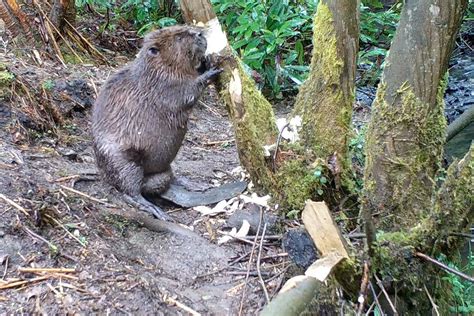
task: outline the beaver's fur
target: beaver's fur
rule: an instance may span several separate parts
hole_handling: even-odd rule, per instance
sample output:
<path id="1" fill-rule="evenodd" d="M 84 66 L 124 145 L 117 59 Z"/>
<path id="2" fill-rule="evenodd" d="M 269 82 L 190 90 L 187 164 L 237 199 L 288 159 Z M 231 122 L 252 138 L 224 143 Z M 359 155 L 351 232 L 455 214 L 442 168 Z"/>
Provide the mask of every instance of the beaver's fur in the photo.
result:
<path id="1" fill-rule="evenodd" d="M 164 213 L 157 211 L 157 207 L 145 200 L 141 194 L 156 194 L 166 189 L 172 177 L 170 165 L 182 144 L 187 128 L 188 114 L 211 79 L 221 71 L 204 67 L 207 43 L 201 29 L 187 26 L 173 26 L 150 33 L 144 40 L 143 46 L 135 60 L 117 72 L 104 84 L 95 103 L 92 116 L 92 129 L 96 161 L 105 181 L 124 193 L 139 207 L 159 217 L 165 217 Z"/>

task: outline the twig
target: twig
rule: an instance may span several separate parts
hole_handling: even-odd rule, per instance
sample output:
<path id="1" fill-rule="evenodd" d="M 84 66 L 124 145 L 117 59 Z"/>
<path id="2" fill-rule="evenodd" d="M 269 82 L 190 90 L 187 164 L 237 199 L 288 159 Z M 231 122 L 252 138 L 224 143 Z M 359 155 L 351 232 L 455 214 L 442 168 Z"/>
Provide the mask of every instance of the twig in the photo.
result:
<path id="1" fill-rule="evenodd" d="M 222 115 L 210 107 L 204 102 L 201 100 L 198 101 L 198 102 L 211 112 L 217 116 L 220 117 L 222 117 Z"/>
<path id="2" fill-rule="evenodd" d="M 20 267 L 16 270 L 22 273 L 75 273 L 78 271 L 74 268 L 32 268 L 24 267 Z"/>
<path id="3" fill-rule="evenodd" d="M 229 140 L 213 141 L 211 141 L 201 144 L 207 146 L 220 145 L 222 144 L 235 142 L 234 138 Z"/>
<path id="4" fill-rule="evenodd" d="M 264 239 L 269 240 L 279 240 L 283 238 L 283 236 L 281 235 L 268 235 L 267 237 L 266 235 Z M 255 235 L 248 235 L 242 238 L 249 239 L 254 239 L 255 237 Z M 263 237 L 259 237 L 260 239 Z"/>
<path id="5" fill-rule="evenodd" d="M 245 279 L 245 283 L 242 291 L 242 295 L 239 310 L 239 314 L 237 315 L 241 316 L 242 314 L 245 297 L 250 271 L 252 261 L 257 242 L 257 238 L 258 238 L 260 232 L 261 224 L 263 221 L 263 208 L 261 208 L 260 211 L 260 216 L 256 234 L 255 237 L 252 247 L 247 267 L 247 273 Z"/>
<path id="6" fill-rule="evenodd" d="M 254 245 L 258 244 L 258 237 L 259 236 L 255 235 L 254 241 L 248 240 L 244 237 L 239 237 L 223 231 L 219 230 L 217 230 L 218 233 L 224 235 L 231 237 L 237 240 L 254 246 Z M 263 248 L 267 250 L 269 248 L 266 246 Z"/>
<path id="7" fill-rule="evenodd" d="M 269 301 L 270 303 L 269 295 L 264 281 L 261 272 L 261 268 L 260 264 L 261 260 L 261 255 L 263 246 L 263 242 L 267 226 L 267 223 L 265 223 L 263 229 L 262 234 L 260 239 L 259 250 L 257 257 L 257 271 L 259 279 L 268 305 Z"/>
<path id="8" fill-rule="evenodd" d="M 99 58 L 107 64 L 109 64 L 109 63 L 106 57 L 99 51 L 83 36 L 82 35 L 67 19 L 64 20 L 68 25 L 79 37 L 94 53 L 98 55 Z"/>
<path id="9" fill-rule="evenodd" d="M 460 37 L 463 43 L 472 51 L 474 51 L 474 50 L 467 42 L 462 36 L 461 34 Z"/>
<path id="10" fill-rule="evenodd" d="M 49 278 L 50 278 L 49 274 L 48 276 L 42 276 L 34 278 L 28 280 L 16 281 L 0 285 L 0 290 L 16 287 L 23 285 L 32 283 L 45 280 Z"/>
<path id="11" fill-rule="evenodd" d="M 101 204 L 107 207 L 116 208 L 117 208 L 117 206 L 113 204 L 108 203 L 101 200 L 93 197 L 82 192 L 67 186 L 61 185 L 60 186 L 60 187 L 68 191 L 76 194 L 86 198 L 90 200 Z"/>
<path id="12" fill-rule="evenodd" d="M 439 261 L 419 252 L 414 253 L 416 256 L 426 260 L 449 272 L 458 276 L 470 282 L 474 283 L 474 278 L 468 275 L 454 269 L 446 265 Z"/>
<path id="13" fill-rule="evenodd" d="M 369 265 L 367 261 L 365 261 L 364 264 L 363 278 L 362 279 L 360 290 L 358 299 L 359 305 L 357 314 L 358 316 L 362 314 L 363 309 L 365 305 L 368 287 L 369 281 Z"/>
<path id="14" fill-rule="evenodd" d="M 65 230 L 67 234 L 79 243 L 82 247 L 86 248 L 86 244 L 69 231 L 61 222 L 51 216 L 47 214 L 45 214 L 45 216 L 52 220 L 58 225 Z"/>
<path id="15" fill-rule="evenodd" d="M 178 307 L 189 313 L 194 316 L 200 316 L 201 314 L 195 311 L 189 307 L 182 303 L 170 297 L 167 297 L 165 300 L 167 303 L 176 305 Z"/>
<path id="16" fill-rule="evenodd" d="M 397 312 L 395 307 L 389 296 L 384 287 L 383 284 L 379 278 L 374 273 L 374 278 L 376 279 L 377 283 L 377 284 L 382 291 L 388 302 L 392 310 L 394 315 L 398 315 L 398 312 Z"/>
<path id="17" fill-rule="evenodd" d="M 249 255 L 251 253 L 249 252 L 248 252 L 244 254 L 235 259 L 229 263 L 225 266 L 221 268 L 214 271 L 209 272 L 204 274 L 199 275 L 194 279 L 196 280 L 213 275 L 224 271 L 229 268 L 233 265 Z"/>
<path id="18" fill-rule="evenodd" d="M 424 285 L 424 289 L 432 305 L 434 311 L 437 316 L 440 316 L 438 309 L 438 307 L 435 303 L 426 286 L 427 285 Z"/>
<path id="19" fill-rule="evenodd" d="M 35 238 L 40 240 L 41 241 L 45 243 L 52 249 L 58 250 L 58 247 L 41 236 L 35 233 L 26 227 L 23 227 L 24 230 L 30 235 Z"/>
<path id="20" fill-rule="evenodd" d="M 55 180 L 52 181 L 54 182 L 62 182 L 78 178 L 81 176 L 77 174 L 78 175 L 73 175 L 59 178 Z"/>
<path id="21" fill-rule="evenodd" d="M 0 199 L 2 199 L 7 203 L 14 207 L 25 214 L 26 216 L 30 216 L 28 212 L 22 207 L 18 204 L 13 201 L 4 195 L 2 194 L 0 194 Z"/>
<path id="22" fill-rule="evenodd" d="M 376 294 L 372 284 L 369 280 L 369 286 L 374 297 L 374 301 L 371 305 L 367 311 L 365 315 L 368 316 L 376 304 L 378 306 L 379 312 L 383 314 L 383 312 L 382 308 L 378 299 L 382 293 L 383 292 L 378 292 L 380 293 Z"/>

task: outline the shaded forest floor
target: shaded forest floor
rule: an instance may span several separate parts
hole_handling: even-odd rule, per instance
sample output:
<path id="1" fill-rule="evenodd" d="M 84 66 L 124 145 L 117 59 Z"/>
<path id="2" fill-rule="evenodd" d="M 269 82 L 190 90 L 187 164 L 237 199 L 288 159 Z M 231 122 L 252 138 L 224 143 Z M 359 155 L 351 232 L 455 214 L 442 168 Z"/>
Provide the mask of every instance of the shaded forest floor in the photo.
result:
<path id="1" fill-rule="evenodd" d="M 253 246 L 248 242 L 234 241 L 219 245 L 220 231 L 239 226 L 239 222 L 229 220 L 230 214 L 225 213 L 214 216 L 202 216 L 197 210 L 180 208 L 167 203 L 165 208 L 177 221 L 193 229 L 198 237 L 153 232 L 119 214 L 135 211 L 121 201 L 116 192 L 94 178 L 95 168 L 89 131 L 90 110 L 97 91 L 113 69 L 106 66 L 69 65 L 65 68 L 48 62 L 40 66 L 15 58 L 11 52 L 0 59 L 23 82 L 7 90 L 0 101 L 0 193 L 20 206 L 0 198 L 0 289 L 7 284 L 13 284 L 12 288 L 0 290 L 0 313 L 106 313 L 175 314 L 185 313 L 186 306 L 203 314 L 237 314 L 242 301 L 244 314 L 254 314 L 266 302 L 257 276 L 255 262 L 251 264 L 249 280 L 245 280 Z M 174 164 L 177 175 L 186 179 L 186 185 L 192 190 L 201 190 L 239 179 L 241 175 L 236 169 L 239 165 L 232 128 L 224 108 L 210 88 L 195 109 L 184 144 Z M 474 72 L 472 50 L 465 48 L 453 63 L 460 71 L 457 83 L 449 88 L 447 116 L 450 121 L 472 104 L 472 79 L 467 74 Z M 274 295 L 283 283 L 290 264 L 280 239 L 265 242 L 261 255 L 261 269 L 270 295 Z M 368 88 L 358 94 L 358 102 L 355 106 L 355 126 L 363 126 L 370 114 L 370 102 L 376 90 Z M 52 102 L 59 112 L 57 117 L 45 117 L 40 106 L 31 106 L 31 101 Z M 74 268 L 74 272 L 67 270 L 51 271 L 45 274 L 23 271 L 24 267 L 61 268 Z M 240 206 L 258 215 L 260 206 L 242 202 Z M 110 58 L 120 65 L 128 59 L 116 54 Z M 51 129 L 43 128 L 55 120 L 59 127 Z M 25 95 L 25 89 L 31 92 L 31 100 Z M 298 226 L 297 222 L 286 222 L 291 226 Z"/>

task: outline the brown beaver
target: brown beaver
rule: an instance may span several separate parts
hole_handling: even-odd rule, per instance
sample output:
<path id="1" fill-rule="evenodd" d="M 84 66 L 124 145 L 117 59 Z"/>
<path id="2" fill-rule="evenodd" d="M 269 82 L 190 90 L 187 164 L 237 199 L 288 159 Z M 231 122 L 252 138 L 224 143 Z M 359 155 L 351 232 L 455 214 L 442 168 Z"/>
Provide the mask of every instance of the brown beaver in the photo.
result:
<path id="1" fill-rule="evenodd" d="M 97 164 L 105 181 L 124 193 L 126 200 L 134 206 L 151 213 L 162 220 L 170 218 L 157 206 L 145 199 L 143 195 L 159 194 L 165 190 L 173 176 L 170 166 L 182 144 L 187 128 L 188 115 L 204 89 L 222 70 L 209 68 L 205 55 L 207 44 L 202 29 L 186 26 L 174 26 L 152 32 L 145 37 L 143 46 L 135 60 L 120 70 L 104 84 L 95 103 L 92 116 L 93 145 Z"/>

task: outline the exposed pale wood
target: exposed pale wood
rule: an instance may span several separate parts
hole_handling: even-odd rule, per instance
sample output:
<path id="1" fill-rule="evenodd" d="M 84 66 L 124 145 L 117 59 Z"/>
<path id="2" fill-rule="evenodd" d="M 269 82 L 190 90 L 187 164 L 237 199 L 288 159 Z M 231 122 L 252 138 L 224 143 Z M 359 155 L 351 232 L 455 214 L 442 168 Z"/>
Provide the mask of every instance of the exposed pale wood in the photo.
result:
<path id="1" fill-rule="evenodd" d="M 198 23 L 200 22 L 204 24 L 213 19 L 217 17 L 216 16 L 208 0 L 180 0 L 180 5 L 183 17 L 186 23 L 191 24 Z"/>
<path id="2" fill-rule="evenodd" d="M 345 242 L 337 227 L 325 202 L 315 202 L 308 200 L 302 214 L 302 219 L 306 229 L 314 241 L 316 247 L 321 253 L 323 257 L 333 252 L 335 252 L 344 257 L 350 258 L 346 249 Z"/>

